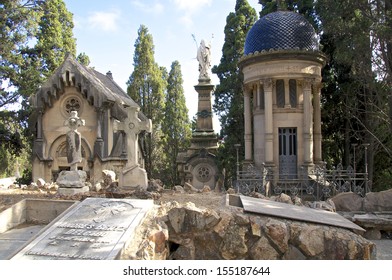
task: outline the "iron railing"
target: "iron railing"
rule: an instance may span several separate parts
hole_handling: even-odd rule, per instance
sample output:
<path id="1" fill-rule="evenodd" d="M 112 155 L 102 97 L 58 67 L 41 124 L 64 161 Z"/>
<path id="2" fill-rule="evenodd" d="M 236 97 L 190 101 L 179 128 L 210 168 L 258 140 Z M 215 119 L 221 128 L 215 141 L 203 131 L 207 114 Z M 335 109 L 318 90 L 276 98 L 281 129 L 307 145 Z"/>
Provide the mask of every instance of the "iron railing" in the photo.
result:
<path id="1" fill-rule="evenodd" d="M 272 169 L 267 167 L 257 168 L 250 164 L 247 169 L 243 171 L 237 171 L 236 190 L 240 194 L 248 195 L 253 192 L 261 193 L 266 196 L 277 195 L 284 193 L 293 196 L 297 196 L 307 200 L 325 200 L 339 193 L 346 192 L 353 192 L 363 196 L 371 190 L 371 185 L 368 179 L 368 173 L 358 173 L 349 165 L 345 170 L 340 163 L 337 167 L 330 170 L 323 166 L 316 166 L 310 170 L 303 168 L 296 174 L 274 174 Z"/>

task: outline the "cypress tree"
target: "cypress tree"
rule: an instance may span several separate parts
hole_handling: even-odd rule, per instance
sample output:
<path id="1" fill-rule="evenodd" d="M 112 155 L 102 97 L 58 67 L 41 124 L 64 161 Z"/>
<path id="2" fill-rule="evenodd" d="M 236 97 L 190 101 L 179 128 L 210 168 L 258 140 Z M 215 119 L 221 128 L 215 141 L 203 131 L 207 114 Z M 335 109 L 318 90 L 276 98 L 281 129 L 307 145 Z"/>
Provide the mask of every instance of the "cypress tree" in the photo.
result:
<path id="1" fill-rule="evenodd" d="M 154 56 L 154 49 L 153 38 L 146 26 L 141 25 L 138 31 L 138 37 L 134 45 L 135 49 L 133 60 L 134 69 L 127 83 L 127 91 L 130 97 L 136 101 L 141 106 L 141 110 L 146 116 L 152 120 L 153 130 L 151 134 L 146 137 L 146 170 L 150 178 L 159 176 L 162 166 L 162 123 L 164 108 L 164 93 L 166 86 L 166 82 L 164 78 L 164 72 L 155 61 Z"/>
<path id="2" fill-rule="evenodd" d="M 162 128 L 163 133 L 165 136 L 165 149 L 164 147 L 166 161 L 167 161 L 166 183 L 171 186 L 179 183 L 179 181 L 176 163 L 177 156 L 179 152 L 186 149 L 190 145 L 191 131 L 191 126 L 188 115 L 184 93 L 183 84 L 183 80 L 181 70 L 181 65 L 177 60 L 172 63 L 168 79 L 167 88 L 165 113 Z"/>
<path id="3" fill-rule="evenodd" d="M 221 170 L 226 169 L 226 178 L 230 178 L 234 177 L 236 168 L 236 155 L 235 144 L 240 144 L 244 147 L 244 128 L 243 93 L 242 91 L 243 77 L 238 67 L 237 63 L 242 56 L 244 51 L 244 45 L 247 33 L 253 25 L 257 18 L 256 12 L 249 4 L 246 0 L 236 0 L 235 11 L 230 13 L 226 19 L 226 25 L 224 31 L 225 37 L 220 64 L 212 68 L 212 73 L 216 74 L 221 82 L 216 87 L 214 94 L 215 98 L 214 109 L 218 116 L 221 124 L 221 136 L 224 140 L 218 151 L 218 157 Z"/>

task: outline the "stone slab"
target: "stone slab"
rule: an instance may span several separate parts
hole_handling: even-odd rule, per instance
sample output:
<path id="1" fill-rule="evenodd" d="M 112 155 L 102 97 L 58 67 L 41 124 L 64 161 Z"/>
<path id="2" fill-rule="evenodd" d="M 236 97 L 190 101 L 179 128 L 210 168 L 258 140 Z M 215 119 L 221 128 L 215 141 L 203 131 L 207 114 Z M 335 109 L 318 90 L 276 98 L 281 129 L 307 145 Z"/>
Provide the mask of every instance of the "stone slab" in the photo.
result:
<path id="1" fill-rule="evenodd" d="M 121 199 L 93 198 L 87 198 L 68 211 L 59 219 L 53 223 L 12 258 L 18 260 L 70 260 L 74 259 L 83 260 L 109 260 L 116 259 L 126 244 L 131 238 L 136 228 L 153 206 L 153 200 Z"/>
<path id="2" fill-rule="evenodd" d="M 84 187 L 76 188 L 71 188 L 65 187 L 67 188 L 58 188 L 57 193 L 60 195 L 71 196 L 80 193 L 84 193 L 89 191 L 91 189 L 87 186 L 82 186 Z"/>
<path id="3" fill-rule="evenodd" d="M 46 226 L 44 225 L 24 225 L 21 227 L 15 228 L 8 231 L 4 233 L 0 234 L 0 260 L 5 260 L 12 256 L 16 252 L 20 250 L 26 243 L 28 241 L 32 238 L 41 230 Z"/>
<path id="4" fill-rule="evenodd" d="M 352 219 L 353 221 L 354 222 L 360 225 L 365 228 L 376 228 L 380 230 L 391 231 L 392 229 L 392 214 L 382 213 L 376 214 L 378 213 L 367 213 L 365 214 L 355 214 Z"/>
<path id="5" fill-rule="evenodd" d="M 348 220 L 337 213 L 323 210 L 319 210 L 306 207 L 287 204 L 268 200 L 249 197 L 244 196 L 240 196 L 243 205 L 244 211 L 249 212 L 266 215 L 274 216 L 278 217 L 283 218 L 328 225 L 333 226 L 345 228 L 365 232 L 365 229 Z"/>

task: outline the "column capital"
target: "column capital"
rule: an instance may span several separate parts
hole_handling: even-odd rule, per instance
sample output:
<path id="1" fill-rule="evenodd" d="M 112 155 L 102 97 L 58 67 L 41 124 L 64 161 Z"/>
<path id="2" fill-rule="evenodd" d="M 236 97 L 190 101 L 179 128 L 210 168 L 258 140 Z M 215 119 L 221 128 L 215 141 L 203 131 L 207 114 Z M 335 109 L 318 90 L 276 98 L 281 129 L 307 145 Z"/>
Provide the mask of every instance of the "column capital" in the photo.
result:
<path id="1" fill-rule="evenodd" d="M 262 79 L 260 80 L 260 84 L 263 84 L 265 87 L 265 89 L 272 89 L 274 82 L 272 78 L 268 78 L 266 79 Z"/>
<path id="2" fill-rule="evenodd" d="M 313 83 L 314 83 L 314 79 L 310 78 L 304 78 L 302 82 L 305 89 L 310 89 Z"/>

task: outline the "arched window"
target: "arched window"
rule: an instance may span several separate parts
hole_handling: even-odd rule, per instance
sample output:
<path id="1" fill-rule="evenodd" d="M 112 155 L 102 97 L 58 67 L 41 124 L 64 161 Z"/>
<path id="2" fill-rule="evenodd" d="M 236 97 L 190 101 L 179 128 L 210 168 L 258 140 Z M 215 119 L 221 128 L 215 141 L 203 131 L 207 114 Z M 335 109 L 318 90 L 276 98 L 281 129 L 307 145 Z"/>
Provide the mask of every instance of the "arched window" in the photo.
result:
<path id="1" fill-rule="evenodd" d="M 297 85 L 296 80 L 292 79 L 291 79 L 289 81 L 289 95 L 290 105 L 292 108 L 296 108 L 297 106 Z"/>
<path id="2" fill-rule="evenodd" d="M 259 96 L 258 94 L 259 103 L 258 106 L 259 104 L 259 109 L 265 109 L 264 91 L 264 86 L 262 83 L 260 86 Z"/>
<path id="3" fill-rule="evenodd" d="M 284 108 L 285 106 L 285 89 L 284 80 L 282 79 L 276 81 L 276 99 L 277 107 L 280 108 Z"/>

